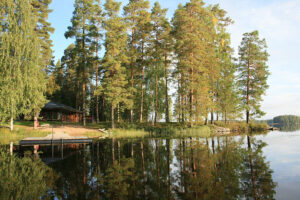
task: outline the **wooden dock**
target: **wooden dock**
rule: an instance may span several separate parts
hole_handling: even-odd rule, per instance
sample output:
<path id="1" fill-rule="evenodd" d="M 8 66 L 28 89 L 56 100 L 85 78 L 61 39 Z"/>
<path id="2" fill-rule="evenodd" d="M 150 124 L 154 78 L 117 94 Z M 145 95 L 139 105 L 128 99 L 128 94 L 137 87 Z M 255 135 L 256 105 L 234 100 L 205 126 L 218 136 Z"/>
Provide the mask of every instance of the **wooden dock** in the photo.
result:
<path id="1" fill-rule="evenodd" d="M 36 137 L 26 138 L 20 141 L 19 144 L 19 145 L 24 146 L 41 145 L 45 145 L 64 144 L 77 144 L 92 143 L 93 140 L 90 138 L 84 136 L 76 137 L 70 136 L 67 134 L 61 133 L 57 133 L 55 134 L 50 134 L 45 137 Z"/>

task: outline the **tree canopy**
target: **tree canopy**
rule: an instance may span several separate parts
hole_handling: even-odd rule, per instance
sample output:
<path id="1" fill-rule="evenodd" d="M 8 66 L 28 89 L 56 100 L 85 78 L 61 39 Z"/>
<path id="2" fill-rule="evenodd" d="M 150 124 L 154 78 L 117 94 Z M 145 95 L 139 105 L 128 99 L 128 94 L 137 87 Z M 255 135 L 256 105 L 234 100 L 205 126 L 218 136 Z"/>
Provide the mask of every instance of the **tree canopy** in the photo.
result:
<path id="1" fill-rule="evenodd" d="M 4 120 L 11 119 L 39 111 L 47 99 L 57 101 L 73 107 L 83 112 L 83 126 L 87 118 L 93 121 L 112 121 L 116 118 L 118 122 L 145 122 L 176 121 L 192 125 L 207 123 L 209 116 L 212 124 L 216 120 L 227 120 L 242 119 L 241 111 L 246 110 L 246 121 L 263 115 L 260 104 L 268 86 L 267 81 L 269 74 L 267 62 L 268 58 L 266 40 L 260 38 L 257 30 L 244 34 L 239 50 L 239 57 L 235 59 L 228 28 L 233 22 L 225 10 L 218 5 L 206 5 L 203 0 L 191 0 L 184 5 L 180 4 L 170 20 L 167 16 L 167 10 L 157 2 L 151 8 L 148 0 L 131 0 L 122 8 L 124 13 L 120 14 L 121 2 L 110 0 L 103 2 L 96 0 L 75 0 L 71 25 L 66 28 L 65 37 L 74 39 L 74 43 L 65 49 L 64 55 L 53 65 L 50 35 L 54 31 L 47 19 L 50 12 L 49 5 L 52 0 L 27 0 L 23 1 L 3 0 L 0 5 L 1 9 L 0 62 L 0 118 Z"/>

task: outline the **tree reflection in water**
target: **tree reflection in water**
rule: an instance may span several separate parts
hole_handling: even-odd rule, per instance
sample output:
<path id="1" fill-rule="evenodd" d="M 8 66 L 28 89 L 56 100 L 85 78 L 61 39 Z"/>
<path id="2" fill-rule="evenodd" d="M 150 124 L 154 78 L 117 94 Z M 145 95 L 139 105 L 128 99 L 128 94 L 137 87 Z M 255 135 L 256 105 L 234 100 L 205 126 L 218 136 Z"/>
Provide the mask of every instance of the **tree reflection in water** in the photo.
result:
<path id="1" fill-rule="evenodd" d="M 58 177 L 50 167 L 43 163 L 40 159 L 27 153 L 24 158 L 20 158 L 15 156 L 10 156 L 6 148 L 1 148 L 0 151 L 0 199 L 19 200 L 35 199 L 39 199 L 47 193 L 49 187 L 56 189 L 54 184 Z M 47 196 L 51 196 L 50 192 Z"/>
<path id="2" fill-rule="evenodd" d="M 267 145 L 260 140 L 245 136 L 236 138 L 232 137 L 209 138 L 205 139 L 194 138 L 168 139 L 119 140 L 115 139 L 97 141 L 92 145 L 85 145 L 63 160 L 49 165 L 59 176 L 54 183 L 39 181 L 47 185 L 48 192 L 40 195 L 44 199 L 50 198 L 54 195 L 58 199 L 227 199 L 274 199 L 276 185 L 272 178 L 272 171 L 261 150 Z M 47 148 L 40 147 L 45 153 L 40 156 L 47 155 Z M 43 186 L 33 180 L 32 184 L 38 187 Z M 45 191 L 44 187 L 37 191 Z M 43 175 L 41 179 L 47 179 Z"/>

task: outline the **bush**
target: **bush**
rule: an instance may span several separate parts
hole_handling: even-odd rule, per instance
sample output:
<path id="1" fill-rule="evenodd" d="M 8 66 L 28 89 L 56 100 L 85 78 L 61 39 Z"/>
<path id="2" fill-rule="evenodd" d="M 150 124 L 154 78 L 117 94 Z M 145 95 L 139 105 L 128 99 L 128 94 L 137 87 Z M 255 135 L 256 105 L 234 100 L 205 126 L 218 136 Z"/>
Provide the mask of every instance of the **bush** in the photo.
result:
<path id="1" fill-rule="evenodd" d="M 224 122 L 218 121 L 219 122 L 215 122 L 215 125 L 222 127 L 228 128 L 232 131 L 230 132 L 237 132 L 241 133 L 248 132 L 262 132 L 268 130 L 268 125 L 265 123 L 260 123 L 252 122 L 248 124 L 245 122 L 230 122 L 226 124 Z"/>
<path id="2" fill-rule="evenodd" d="M 260 132 L 268 130 L 268 126 L 267 123 L 257 123 L 251 122 L 249 125 L 250 128 L 252 132 Z"/>

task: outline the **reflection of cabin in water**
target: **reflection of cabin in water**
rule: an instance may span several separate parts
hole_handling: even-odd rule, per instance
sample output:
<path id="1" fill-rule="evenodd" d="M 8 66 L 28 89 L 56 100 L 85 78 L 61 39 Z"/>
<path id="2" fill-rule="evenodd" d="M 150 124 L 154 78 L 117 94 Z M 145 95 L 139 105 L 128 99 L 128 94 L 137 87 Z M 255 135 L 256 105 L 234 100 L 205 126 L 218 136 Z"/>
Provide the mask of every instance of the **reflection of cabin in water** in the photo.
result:
<path id="1" fill-rule="evenodd" d="M 74 122 L 80 122 L 82 119 L 82 112 L 71 107 L 66 105 L 54 102 L 49 102 L 43 107 L 40 113 L 40 117 L 42 117 L 42 120 L 49 121 L 55 121 Z"/>

